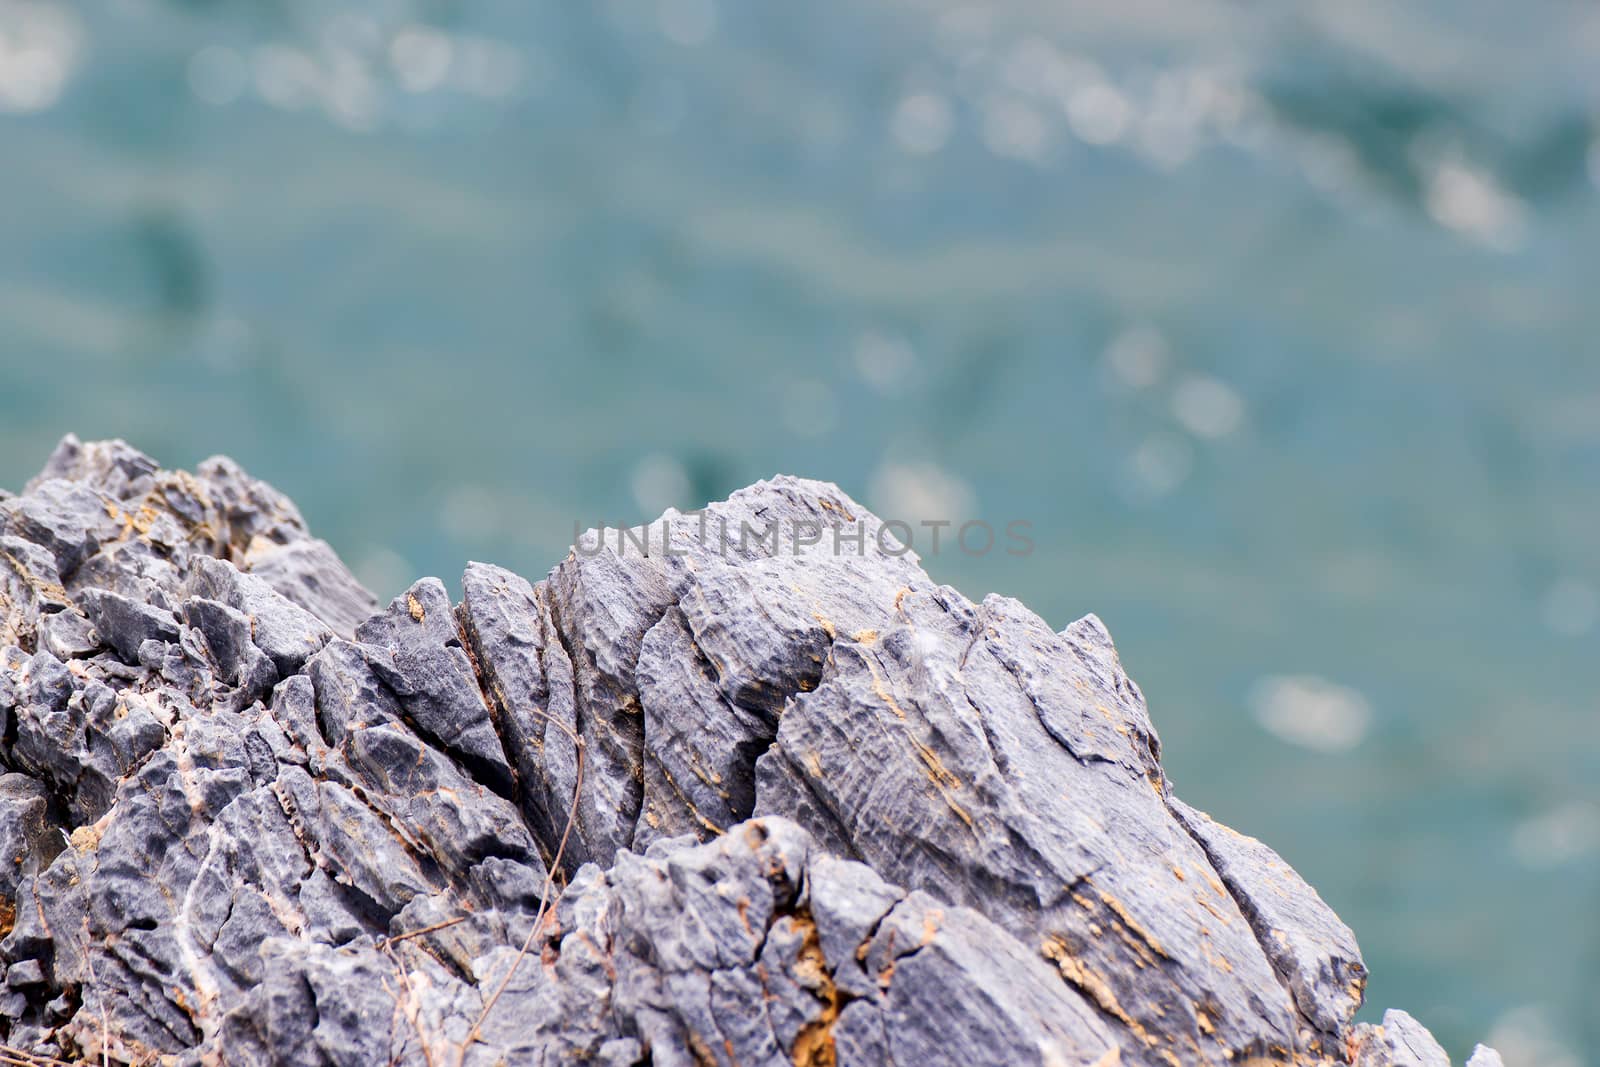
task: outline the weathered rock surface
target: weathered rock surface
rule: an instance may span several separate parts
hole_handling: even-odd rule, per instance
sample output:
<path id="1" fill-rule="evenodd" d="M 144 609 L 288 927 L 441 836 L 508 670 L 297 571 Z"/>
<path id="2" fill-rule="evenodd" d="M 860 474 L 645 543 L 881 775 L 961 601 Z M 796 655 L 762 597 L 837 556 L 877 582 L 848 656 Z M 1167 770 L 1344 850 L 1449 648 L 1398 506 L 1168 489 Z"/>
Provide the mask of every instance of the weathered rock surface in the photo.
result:
<path id="1" fill-rule="evenodd" d="M 382 611 L 284 497 L 223 459 L 171 473 L 124 444 L 67 439 L 21 496 L 0 495 L 0 889 L 0 1035 L 9 1047 L 66 1058 L 184 1064 L 942 1064 L 1159 1065 L 1263 1063 L 1427 1067 L 1448 1062 L 1425 1028 L 1399 1011 L 1378 1027 L 1353 1023 L 1366 975 L 1352 932 L 1276 854 L 1176 799 L 1143 698 L 1093 615 L 1057 633 L 1017 601 L 993 595 L 977 605 L 932 581 L 871 515 L 831 485 L 783 477 L 636 530 L 592 532 L 539 584 L 487 564 L 467 567 L 458 606 L 438 579 L 422 579 Z"/>

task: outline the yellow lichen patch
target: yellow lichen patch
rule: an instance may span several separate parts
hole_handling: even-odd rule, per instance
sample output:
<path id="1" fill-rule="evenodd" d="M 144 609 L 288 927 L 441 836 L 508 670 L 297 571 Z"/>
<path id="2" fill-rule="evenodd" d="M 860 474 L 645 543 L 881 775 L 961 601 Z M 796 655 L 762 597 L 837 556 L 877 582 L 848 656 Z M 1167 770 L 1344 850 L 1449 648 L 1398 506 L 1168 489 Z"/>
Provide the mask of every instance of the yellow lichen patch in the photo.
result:
<path id="1" fill-rule="evenodd" d="M 721 776 L 705 768 L 700 764 L 698 754 L 692 754 L 690 771 L 704 784 L 714 790 L 726 800 L 729 794 L 722 786 Z"/>
<path id="2" fill-rule="evenodd" d="M 925 947 L 933 942 L 944 919 L 945 913 L 942 909 L 934 908 L 924 913 L 923 922 L 923 931 L 919 944 L 919 948 Z"/>
<path id="3" fill-rule="evenodd" d="M 902 720 L 907 718 L 905 711 L 899 706 L 884 680 L 879 674 L 875 665 L 870 657 L 862 657 L 873 678 L 872 688 L 875 695 L 881 700 Z"/>
<path id="4" fill-rule="evenodd" d="M 819 1015 L 802 1026 L 791 1049 L 792 1061 L 797 1067 L 834 1067 L 837 1060 L 833 1030 L 842 1006 L 840 994 L 833 981 L 821 945 L 815 922 L 807 911 L 802 910 L 792 918 L 802 934 L 802 942 L 794 967 L 795 976 L 815 995 L 822 1007 Z"/>
<path id="5" fill-rule="evenodd" d="M 874 645 L 879 639 L 879 632 L 874 629 L 861 629 L 856 631 L 851 635 L 853 640 L 859 643 L 867 645 Z"/>
<path id="6" fill-rule="evenodd" d="M 854 523 L 856 520 L 855 516 L 842 506 L 826 498 L 818 498 L 818 505 L 823 509 L 841 515 L 848 522 Z"/>
<path id="7" fill-rule="evenodd" d="M 102 830 L 96 825 L 84 825 L 74 829 L 69 837 L 69 844 L 75 849 L 83 851 L 91 851 L 97 848 L 101 840 Z"/>
<path id="8" fill-rule="evenodd" d="M 418 623 L 422 623 L 426 619 L 426 614 L 423 606 L 415 595 L 407 593 L 407 605 L 408 611 L 413 620 Z"/>
<path id="9" fill-rule="evenodd" d="M 255 534 L 243 551 L 246 557 L 256 556 L 275 549 L 280 546 L 272 539 L 261 534 Z M 504 593 L 508 590 L 502 585 L 496 587 L 496 592 Z"/>
<path id="10" fill-rule="evenodd" d="M 23 582 L 43 598 L 64 603 L 70 600 L 65 590 L 59 583 L 43 581 L 29 571 L 20 560 L 8 552 L 0 551 L 0 559 L 7 563 Z"/>
<path id="11" fill-rule="evenodd" d="M 726 830 L 703 815 L 697 807 L 688 797 L 679 786 L 674 776 L 663 767 L 662 772 L 663 778 L 670 787 L 678 800 L 689 812 L 691 817 L 714 836 L 722 836 Z"/>
<path id="12" fill-rule="evenodd" d="M 824 774 L 823 768 L 818 754 L 814 751 L 808 750 L 805 756 L 805 763 L 810 774 L 815 778 L 822 778 Z"/>
<path id="13" fill-rule="evenodd" d="M 1170 955 L 1156 939 L 1136 921 L 1121 902 L 1106 892 L 1097 890 L 1099 896 L 1108 908 L 1116 914 L 1126 928 L 1135 935 L 1152 951 L 1161 957 L 1171 959 Z"/>
<path id="14" fill-rule="evenodd" d="M 147 535 L 161 514 L 147 502 L 142 504 L 136 513 L 130 516 L 126 516 L 126 526 L 142 536 Z"/>
<path id="15" fill-rule="evenodd" d="M 913 738 L 911 743 L 928 769 L 930 777 L 936 784 L 953 789 L 960 789 L 962 784 L 959 778 L 945 767 L 937 753 L 929 746 Z"/>
<path id="16" fill-rule="evenodd" d="M 1226 973 L 1232 973 L 1234 969 L 1230 961 L 1213 950 L 1209 938 L 1201 938 L 1201 952 L 1215 968 Z"/>
<path id="17" fill-rule="evenodd" d="M 703 1037 L 692 1031 L 688 1031 L 686 1040 L 696 1064 L 713 1064 L 718 1062 L 711 1049 Z"/>
<path id="18" fill-rule="evenodd" d="M 947 791 L 941 790 L 941 796 L 945 803 L 966 826 L 976 834 L 976 827 L 974 818 L 965 808 L 951 797 Z"/>
<path id="19" fill-rule="evenodd" d="M 1064 978 L 1093 1002 L 1104 1012 L 1120 1021 L 1136 1038 L 1148 1046 L 1154 1046 L 1155 1040 L 1142 1025 L 1123 1009 L 1106 980 L 1073 955 L 1071 949 L 1061 937 L 1053 935 L 1044 941 L 1041 951 L 1045 958 L 1055 963 Z"/>
<path id="20" fill-rule="evenodd" d="M 891 986 L 897 963 L 897 959 L 891 956 L 880 970 L 877 976 L 877 982 L 881 990 L 887 991 Z"/>
<path id="21" fill-rule="evenodd" d="M 812 611 L 812 616 L 819 624 L 830 639 L 835 639 L 837 635 L 836 629 L 833 623 L 818 611 Z"/>
<path id="22" fill-rule="evenodd" d="M 1346 1060 L 1352 1063 L 1356 1063 L 1365 1044 L 1364 1035 L 1376 1036 L 1380 1040 L 1385 1036 L 1385 1028 L 1381 1025 L 1374 1025 L 1370 1030 L 1364 1031 L 1353 1028 L 1349 1031 L 1346 1040 Z"/>
<path id="23" fill-rule="evenodd" d="M 747 933 L 756 938 L 757 936 L 749 920 L 750 900 L 746 897 L 740 897 L 735 904 L 741 924 Z"/>
<path id="24" fill-rule="evenodd" d="M 975 831 L 975 821 L 970 814 L 952 795 L 955 790 L 959 790 L 962 784 L 958 777 L 946 768 L 935 751 L 915 738 L 911 738 L 911 744 L 927 768 L 927 776 L 944 801 L 967 826 Z"/>

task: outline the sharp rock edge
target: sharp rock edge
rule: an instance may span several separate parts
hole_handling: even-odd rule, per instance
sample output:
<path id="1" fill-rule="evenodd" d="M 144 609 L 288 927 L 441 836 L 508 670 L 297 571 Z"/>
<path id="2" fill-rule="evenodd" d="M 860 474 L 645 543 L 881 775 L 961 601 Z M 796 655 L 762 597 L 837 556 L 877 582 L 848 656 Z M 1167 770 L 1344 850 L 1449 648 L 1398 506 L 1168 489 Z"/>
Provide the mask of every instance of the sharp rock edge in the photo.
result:
<path id="1" fill-rule="evenodd" d="M 1145 702 L 1094 616 L 1057 633 L 1011 598 L 971 602 L 879 545 L 877 519 L 832 485 L 784 477 L 745 488 L 696 519 L 671 512 L 652 527 L 654 549 L 592 536 L 537 585 L 492 565 L 470 564 L 457 606 L 437 579 L 424 579 L 382 609 L 282 495 L 222 458 L 173 473 L 120 441 L 85 444 L 69 436 L 20 495 L 0 494 L 0 1040 L 31 1055 L 132 1064 L 617 1064 L 1046 1064 L 1058 1067 L 1263 1063 L 1430 1067 L 1448 1062 L 1425 1028 L 1401 1012 L 1355 1026 L 1366 973 L 1351 931 L 1273 851 L 1187 807 L 1172 794 Z M 703 530 L 861 524 L 865 538 L 799 558 L 782 543 L 702 537 Z"/>

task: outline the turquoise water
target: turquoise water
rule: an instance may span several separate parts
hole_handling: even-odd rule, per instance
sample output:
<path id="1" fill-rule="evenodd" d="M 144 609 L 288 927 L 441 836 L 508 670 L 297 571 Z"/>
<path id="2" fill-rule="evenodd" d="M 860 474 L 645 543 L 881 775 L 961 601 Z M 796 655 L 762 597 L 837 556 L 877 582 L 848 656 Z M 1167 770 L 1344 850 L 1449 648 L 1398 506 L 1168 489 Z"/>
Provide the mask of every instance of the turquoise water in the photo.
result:
<path id="1" fill-rule="evenodd" d="M 1600 149 L 1600 13 L 1579 3 L 1218 3 L 655 2 L 0 2 L 0 485 L 18 489 L 63 432 L 126 437 L 172 466 L 226 451 L 294 496 L 312 522 L 383 596 L 477 557 L 539 575 L 564 553 L 575 523 L 638 521 L 783 470 L 833 480 L 887 516 L 1033 523 L 1031 556 L 938 554 L 928 569 L 976 597 L 991 589 L 1019 596 L 1059 627 L 1091 609 L 1104 617 L 1150 700 L 1172 775 L 1186 799 L 1279 848 L 1355 928 L 1374 973 L 1368 1003 L 1409 1008 L 1459 1054 L 1491 1034 L 1513 1066 L 1600 1064 L 1600 715 L 1596 716 L 1600 500 Z"/>

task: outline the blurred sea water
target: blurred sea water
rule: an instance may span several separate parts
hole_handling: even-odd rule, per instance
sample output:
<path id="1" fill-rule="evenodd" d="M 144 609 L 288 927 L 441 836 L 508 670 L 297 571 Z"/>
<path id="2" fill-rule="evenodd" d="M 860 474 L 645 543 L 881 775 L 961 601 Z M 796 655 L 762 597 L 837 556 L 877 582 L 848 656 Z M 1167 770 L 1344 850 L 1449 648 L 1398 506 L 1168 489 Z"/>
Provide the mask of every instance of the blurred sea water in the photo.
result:
<path id="1" fill-rule="evenodd" d="M 287 492 L 381 596 L 477 557 L 539 576 L 565 552 L 575 525 L 640 521 L 782 471 L 835 480 L 886 517 L 1032 522 L 1032 555 L 924 553 L 931 573 L 976 597 L 992 589 L 1020 597 L 1059 628 L 1089 610 L 1105 618 L 1148 697 L 1181 795 L 1280 850 L 1355 928 L 1373 972 L 1367 1017 L 1405 1006 L 1460 1055 L 1487 1038 L 1517 1067 L 1600 1064 L 1600 557 L 1600 9 L 1579 2 L 1334 2 L 1272 6 L 1218 0 L 959 4 L 925 0 L 811 3 L 259 0 L 0 0 L 0 485 L 19 489 L 62 433 L 126 437 L 172 467 L 225 451 Z"/>

